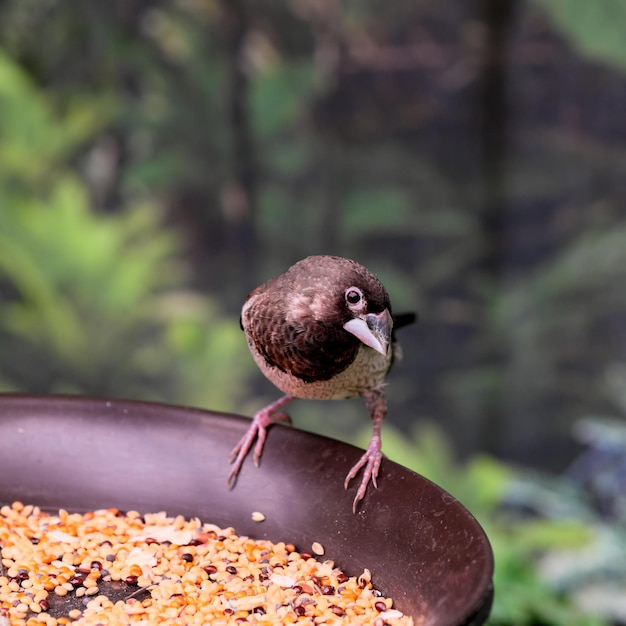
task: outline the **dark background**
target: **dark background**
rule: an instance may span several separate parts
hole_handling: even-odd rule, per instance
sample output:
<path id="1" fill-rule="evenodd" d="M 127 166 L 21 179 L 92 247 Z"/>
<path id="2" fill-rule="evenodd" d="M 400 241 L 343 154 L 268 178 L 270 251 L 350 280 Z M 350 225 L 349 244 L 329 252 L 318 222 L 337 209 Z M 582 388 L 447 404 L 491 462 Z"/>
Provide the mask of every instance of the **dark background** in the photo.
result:
<path id="1" fill-rule="evenodd" d="M 246 365 L 232 375 L 242 383 L 230 397 L 212 378 L 212 369 L 238 369 L 243 336 L 213 354 L 209 345 L 192 382 L 177 363 L 134 362 L 140 350 L 158 352 L 170 325 L 209 308 L 199 341 L 221 343 L 220 326 L 234 323 L 248 290 L 307 254 L 332 253 L 356 258 L 381 276 L 391 292 L 395 310 L 418 309 L 420 325 L 402 332 L 405 359 L 390 379 L 391 421 L 406 431 L 419 419 L 440 423 L 462 454 L 478 450 L 559 468 L 573 452 L 566 442 L 573 420 L 591 414 L 623 415 L 626 374 L 626 255 L 625 48 L 623 3 L 514 2 L 293 2 L 131 1 L 107 2 L 23 0 L 0 4 L 2 143 L 0 185 L 2 237 L 8 239 L 0 253 L 1 335 L 0 380 L 5 389 L 144 397 L 248 411 L 274 393 Z M 134 239 L 153 249 L 154 260 L 123 297 L 112 284 L 141 255 Z M 44 328 L 45 289 L 80 329 Z M 179 340 L 170 359 L 185 360 L 196 347 Z M 37 280 L 25 276 L 15 248 L 37 267 Z M 98 249 L 98 228 L 114 230 L 109 251 Z M 346 405 L 311 409 L 332 412 L 331 425 L 346 409 Z M 131 322 L 139 307 L 149 323 Z M 64 332 L 86 335 L 74 346 Z M 177 310 L 154 310 L 177 298 Z M 91 256 L 105 255 L 98 275 Z M 45 250 L 32 249 L 45 237 Z"/>

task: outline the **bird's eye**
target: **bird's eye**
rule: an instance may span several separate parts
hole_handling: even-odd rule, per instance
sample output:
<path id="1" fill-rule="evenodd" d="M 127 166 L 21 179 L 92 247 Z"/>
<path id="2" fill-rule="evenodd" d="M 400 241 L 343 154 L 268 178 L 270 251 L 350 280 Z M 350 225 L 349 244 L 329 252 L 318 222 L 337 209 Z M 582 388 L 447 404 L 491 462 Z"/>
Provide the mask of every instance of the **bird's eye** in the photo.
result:
<path id="1" fill-rule="evenodd" d="M 355 287 L 351 287 L 346 290 L 345 295 L 346 302 L 350 306 L 354 306 L 360 303 L 363 296 L 362 292 L 359 288 Z"/>

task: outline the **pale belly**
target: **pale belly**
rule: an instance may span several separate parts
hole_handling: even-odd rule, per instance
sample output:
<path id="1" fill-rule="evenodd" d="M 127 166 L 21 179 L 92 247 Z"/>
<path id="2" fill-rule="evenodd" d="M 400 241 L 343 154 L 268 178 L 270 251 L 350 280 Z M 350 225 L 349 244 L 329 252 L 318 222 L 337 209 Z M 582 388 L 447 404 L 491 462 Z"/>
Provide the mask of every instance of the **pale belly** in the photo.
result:
<path id="1" fill-rule="evenodd" d="M 301 399 L 340 399 L 359 396 L 366 390 L 382 386 L 391 361 L 391 352 L 386 357 L 368 347 L 361 346 L 353 363 L 345 370 L 330 380 L 307 382 L 290 375 L 275 367 L 269 366 L 261 356 L 253 353 L 256 362 L 260 369 L 269 380 L 284 393 Z"/>

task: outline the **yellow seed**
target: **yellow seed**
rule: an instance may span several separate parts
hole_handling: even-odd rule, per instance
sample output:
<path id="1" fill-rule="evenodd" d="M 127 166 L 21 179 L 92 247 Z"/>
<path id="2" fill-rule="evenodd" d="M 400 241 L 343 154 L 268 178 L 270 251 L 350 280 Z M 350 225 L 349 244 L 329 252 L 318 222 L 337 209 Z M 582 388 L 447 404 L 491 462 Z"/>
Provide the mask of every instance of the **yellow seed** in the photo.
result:
<path id="1" fill-rule="evenodd" d="M 44 590 L 40 590 L 34 594 L 33 600 L 38 603 L 39 602 L 47 598 L 48 596 L 48 592 Z"/>
<path id="2" fill-rule="evenodd" d="M 95 511 L 82 515 L 62 510 L 51 516 L 32 505 L 19 503 L 0 508 L 0 537 L 5 576 L 0 576 L 0 607 L 16 626 L 64 626 L 76 619 L 83 625 L 126 623 L 131 614 L 147 625 L 163 621 L 175 624 L 212 624 L 226 626 L 238 618 L 250 619 L 250 611 L 259 606 L 266 607 L 266 614 L 252 616 L 257 626 L 270 626 L 277 623 L 296 624 L 301 620 L 290 607 L 305 607 L 305 619 L 337 626 L 349 623 L 376 623 L 380 613 L 373 605 L 393 607 L 392 600 L 374 594 L 369 570 L 338 583 L 339 571 L 330 560 L 303 559 L 291 543 L 251 539 L 237 536 L 232 528 L 224 529 L 180 516 L 170 517 L 163 513 L 141 515 L 135 511 L 119 515 L 117 509 Z M 138 587 L 147 588 L 151 597 L 114 603 L 99 591 L 100 582 L 123 579 L 136 575 Z M 85 610 L 76 609 L 55 620 L 39 604 L 52 592 L 61 597 L 73 591 L 78 598 L 85 596 Z M 136 535 L 165 537 L 172 531 L 188 532 L 196 541 L 184 547 L 166 539 L 132 540 Z M 136 549 L 157 561 L 152 565 L 124 565 L 130 552 Z M 300 588 L 283 587 L 267 579 L 274 567 L 276 574 L 294 582 Z M 76 575 L 76 566 L 89 572 L 75 590 L 68 581 Z M 338 591 L 332 596 L 319 595 L 320 585 L 331 585 Z M 24 567 L 30 576 L 20 584 L 11 580 Z M 321 557 L 326 550 L 319 541 L 310 546 L 313 553 Z M 40 532 L 42 528 L 58 531 L 61 541 L 54 543 L 53 536 Z M 402 617 L 394 618 L 394 626 L 405 626 L 411 622 Z M 342 609 L 343 618 L 330 609 L 333 604 Z M 192 563 L 182 558 L 185 553 L 193 555 Z M 231 601 L 234 614 L 224 613 Z M 69 546 L 66 535 L 76 537 Z M 99 566 L 110 572 L 102 576 Z M 107 560 L 107 555 L 115 555 L 114 561 Z M 41 542 L 30 541 L 36 536 Z"/>

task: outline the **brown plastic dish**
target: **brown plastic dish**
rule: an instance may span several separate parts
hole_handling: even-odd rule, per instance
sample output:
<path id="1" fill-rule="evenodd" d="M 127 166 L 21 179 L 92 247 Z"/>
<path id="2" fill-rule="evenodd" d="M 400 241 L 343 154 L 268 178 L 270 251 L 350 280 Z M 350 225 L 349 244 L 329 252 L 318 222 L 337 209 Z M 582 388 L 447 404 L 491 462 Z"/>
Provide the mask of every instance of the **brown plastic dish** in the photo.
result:
<path id="1" fill-rule="evenodd" d="M 247 459 L 234 490 L 227 489 L 228 454 L 248 425 L 246 418 L 192 409 L 149 403 L 76 397 L 0 395 L 0 505 L 19 500 L 49 509 L 62 507 L 75 512 L 112 507 L 143 512 L 165 511 L 173 515 L 197 516 L 204 521 L 234 527 L 239 534 L 293 543 L 304 551 L 316 540 L 325 546 L 326 556 L 350 574 L 359 574 L 367 567 L 377 588 L 394 598 L 396 607 L 428 626 L 483 625 L 489 613 L 493 595 L 493 559 L 490 544 L 479 524 L 461 504 L 435 484 L 386 458 L 382 463 L 377 489 L 370 489 L 355 516 L 352 512 L 354 489 L 344 490 L 343 479 L 362 451 L 343 443 L 282 426 L 272 427 L 259 469 Z M 267 518 L 262 524 L 251 520 L 252 511 L 261 511 Z"/>

